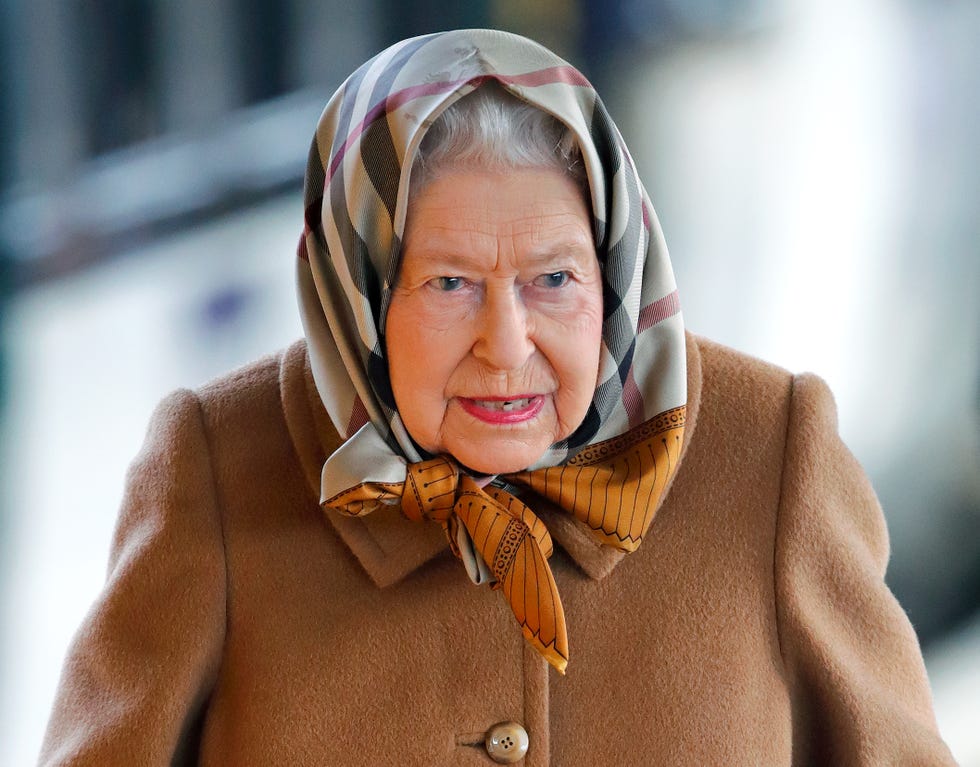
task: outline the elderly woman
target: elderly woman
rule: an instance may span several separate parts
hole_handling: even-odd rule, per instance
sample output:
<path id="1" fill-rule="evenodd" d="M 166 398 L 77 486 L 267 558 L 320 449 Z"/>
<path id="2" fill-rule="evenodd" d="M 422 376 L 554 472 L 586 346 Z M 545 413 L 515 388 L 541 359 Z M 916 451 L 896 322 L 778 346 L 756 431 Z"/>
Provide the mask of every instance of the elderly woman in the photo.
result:
<path id="1" fill-rule="evenodd" d="M 621 138 L 586 78 L 547 50 L 515 35 L 473 29 L 404 40 L 353 73 L 329 103 L 316 130 L 306 180 L 306 226 L 297 263 L 306 340 L 195 392 L 177 392 L 162 403 L 130 476 L 106 589 L 73 643 L 42 755 L 43 764 L 424 765 L 871 764 L 948 764 L 952 761 L 936 730 L 923 665 L 912 629 L 882 580 L 888 550 L 882 517 L 868 482 L 837 436 L 833 401 L 820 379 L 786 372 L 684 333 L 671 268 L 658 224 Z"/>

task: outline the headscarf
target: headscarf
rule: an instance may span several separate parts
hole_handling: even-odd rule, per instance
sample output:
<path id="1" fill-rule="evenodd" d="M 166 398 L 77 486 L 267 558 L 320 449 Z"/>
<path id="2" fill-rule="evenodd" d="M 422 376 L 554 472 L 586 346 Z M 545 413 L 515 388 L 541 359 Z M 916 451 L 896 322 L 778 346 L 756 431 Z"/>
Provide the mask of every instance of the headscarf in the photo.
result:
<path id="1" fill-rule="evenodd" d="M 305 226 L 299 249 L 297 289 L 316 388 L 339 434 L 347 440 L 325 463 L 321 478 L 322 502 L 359 483 L 404 481 L 407 466 L 432 458 L 413 442 L 399 416 L 390 382 L 383 332 L 405 231 L 412 161 L 427 129 L 447 107 L 489 80 L 495 81 L 509 93 L 551 114 L 571 130 L 581 149 L 589 183 L 596 249 L 602 272 L 604 318 L 598 383 L 584 422 L 569 437 L 551 446 L 530 469 L 560 466 L 592 447 L 622 437 L 660 414 L 682 412 L 686 401 L 686 359 L 683 326 L 674 278 L 660 226 L 622 138 L 593 87 L 579 71 L 541 45 L 520 36 L 496 30 L 458 30 L 413 38 L 394 44 L 358 68 L 335 93 L 321 115 L 309 155 L 305 181 Z M 486 564 L 471 555 L 462 559 L 474 581 L 486 580 Z M 454 527 L 455 543 L 468 552 L 465 533 Z"/>

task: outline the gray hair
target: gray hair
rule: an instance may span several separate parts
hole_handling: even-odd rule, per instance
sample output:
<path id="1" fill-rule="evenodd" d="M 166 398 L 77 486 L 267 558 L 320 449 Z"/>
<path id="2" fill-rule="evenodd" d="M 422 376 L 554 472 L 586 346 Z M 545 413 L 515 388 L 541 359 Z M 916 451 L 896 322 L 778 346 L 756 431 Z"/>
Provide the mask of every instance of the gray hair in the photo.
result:
<path id="1" fill-rule="evenodd" d="M 581 151 L 576 137 L 568 127 L 550 114 L 506 92 L 499 84 L 492 82 L 482 86 L 455 102 L 440 115 L 425 134 L 414 159 L 409 194 L 414 195 L 432 181 L 446 174 L 459 170 L 512 170 L 520 168 L 545 168 L 559 170 L 577 183 L 588 197 L 588 181 Z"/>

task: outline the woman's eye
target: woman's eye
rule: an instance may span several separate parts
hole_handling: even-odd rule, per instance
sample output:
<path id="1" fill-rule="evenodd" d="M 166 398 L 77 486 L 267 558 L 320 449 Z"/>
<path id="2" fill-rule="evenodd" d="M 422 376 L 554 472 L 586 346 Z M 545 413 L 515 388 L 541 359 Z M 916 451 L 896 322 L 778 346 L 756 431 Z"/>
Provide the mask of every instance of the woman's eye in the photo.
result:
<path id="1" fill-rule="evenodd" d="M 455 291 L 462 287 L 464 283 L 463 277 L 445 276 L 437 278 L 433 281 L 435 285 L 439 290 L 447 292 Z"/>
<path id="2" fill-rule="evenodd" d="M 570 279 L 570 273 L 567 271 L 559 271 L 557 272 L 542 275 L 536 278 L 535 282 L 538 286 L 548 288 L 559 288 L 564 286 Z"/>

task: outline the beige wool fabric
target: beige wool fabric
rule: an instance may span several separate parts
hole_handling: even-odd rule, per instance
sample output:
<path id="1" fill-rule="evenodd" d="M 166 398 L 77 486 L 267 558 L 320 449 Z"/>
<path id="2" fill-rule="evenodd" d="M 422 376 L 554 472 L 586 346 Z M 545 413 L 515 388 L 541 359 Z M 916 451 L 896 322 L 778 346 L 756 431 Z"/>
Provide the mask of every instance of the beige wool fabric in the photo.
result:
<path id="1" fill-rule="evenodd" d="M 482 743 L 487 728 L 505 719 L 520 722 L 531 736 L 526 767 L 634 765 L 944 765 L 954 763 L 936 730 L 924 668 L 912 627 L 882 581 L 888 550 L 883 518 L 868 482 L 837 436 L 834 403 L 825 385 L 814 376 L 789 373 L 688 335 L 689 436 L 675 480 L 641 547 L 629 556 L 595 543 L 578 522 L 540 502 L 535 507 L 556 543 L 551 563 L 575 639 L 575 662 L 562 678 L 524 642 L 504 601 L 466 579 L 437 525 L 414 525 L 392 510 L 360 519 L 325 516 L 318 505 L 320 466 L 339 441 L 312 382 L 304 342 L 196 391 L 179 391 L 162 402 L 129 477 L 105 591 L 92 609 L 69 652 L 40 762 L 45 765 L 364 765 L 490 765 Z"/>

